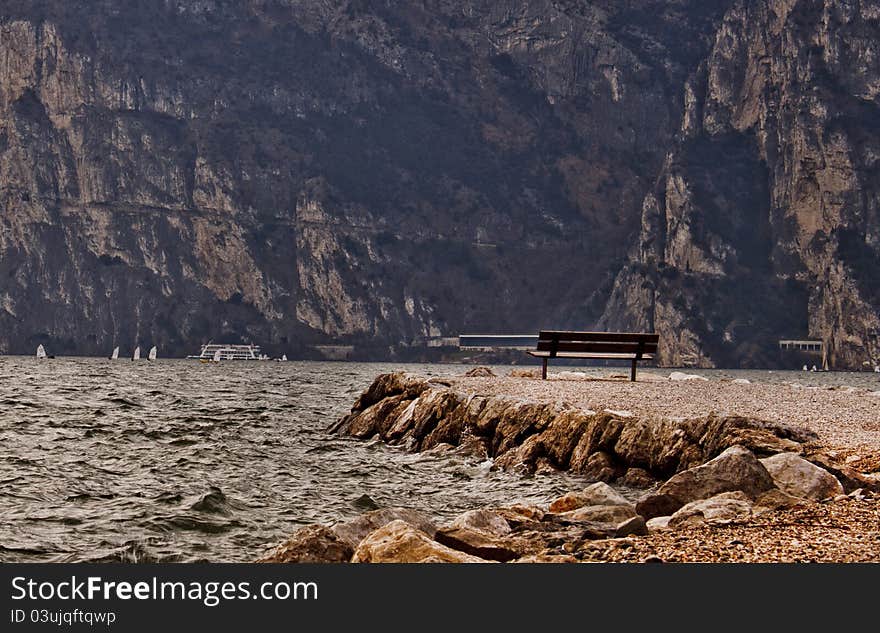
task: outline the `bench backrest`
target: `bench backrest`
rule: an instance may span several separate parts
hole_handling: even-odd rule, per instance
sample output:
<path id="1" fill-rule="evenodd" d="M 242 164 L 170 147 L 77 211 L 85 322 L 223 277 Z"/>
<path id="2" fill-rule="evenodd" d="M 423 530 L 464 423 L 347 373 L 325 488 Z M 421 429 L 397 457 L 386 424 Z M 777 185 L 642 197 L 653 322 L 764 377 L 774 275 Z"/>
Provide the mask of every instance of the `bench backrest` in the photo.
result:
<path id="1" fill-rule="evenodd" d="M 647 354 L 654 355 L 657 351 L 659 340 L 659 334 L 653 333 L 595 332 L 551 331 L 540 331 L 536 350 L 550 352 L 551 356 L 559 352 L 602 353 L 612 353 L 633 354 L 638 358 Z"/>

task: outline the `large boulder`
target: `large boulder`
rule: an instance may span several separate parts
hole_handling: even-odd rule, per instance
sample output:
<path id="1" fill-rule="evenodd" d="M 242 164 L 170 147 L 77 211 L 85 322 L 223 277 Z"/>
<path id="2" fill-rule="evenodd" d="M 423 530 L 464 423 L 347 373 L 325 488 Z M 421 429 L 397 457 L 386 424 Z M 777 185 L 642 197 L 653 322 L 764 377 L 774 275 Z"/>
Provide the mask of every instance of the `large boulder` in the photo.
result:
<path id="1" fill-rule="evenodd" d="M 456 518 L 451 525 L 438 530 L 436 537 L 438 542 L 452 548 L 484 559 L 505 562 L 520 557 L 524 550 L 518 539 L 507 539 L 512 531 L 510 524 L 501 514 L 490 510 L 481 509 L 467 512 Z"/>
<path id="2" fill-rule="evenodd" d="M 672 515 L 667 524 L 669 528 L 675 528 L 687 525 L 694 525 L 702 523 L 715 524 L 723 524 L 738 520 L 748 519 L 752 514 L 752 504 L 750 498 L 741 491 L 733 491 L 719 494 L 707 499 L 690 502 L 678 510 Z"/>
<path id="3" fill-rule="evenodd" d="M 350 521 L 333 525 L 331 529 L 336 536 L 354 548 L 370 533 L 395 520 L 402 520 L 425 533 L 432 538 L 436 535 L 437 528 L 431 518 L 420 512 L 408 508 L 392 507 L 372 511 L 361 515 Z"/>
<path id="4" fill-rule="evenodd" d="M 463 513 L 456 518 L 450 527 L 470 529 L 478 531 L 494 536 L 505 536 L 511 533 L 511 527 L 507 520 L 497 512 L 485 509 L 478 509 Z"/>
<path id="5" fill-rule="evenodd" d="M 429 537 L 426 533 L 401 520 L 394 520 L 366 536 L 357 547 L 350 562 L 356 563 L 482 563 L 486 560 L 447 547 Z"/>
<path id="6" fill-rule="evenodd" d="M 637 513 L 648 519 L 659 516 L 671 515 L 680 508 L 690 502 L 709 498 L 725 492 L 742 491 L 749 499 L 754 499 L 764 492 L 775 487 L 775 483 L 767 470 L 751 451 L 740 446 L 732 446 L 713 459 L 700 466 L 677 473 L 660 487 L 657 491 L 642 498 L 636 505 Z"/>
<path id="7" fill-rule="evenodd" d="M 257 560 L 258 563 L 338 563 L 349 562 L 354 552 L 353 546 L 338 536 L 331 530 L 325 526 L 319 525 L 309 525 L 298 530 L 268 555 Z"/>
<path id="8" fill-rule="evenodd" d="M 629 506 L 634 505 L 605 482 L 596 482 L 582 491 L 569 493 L 553 501 L 548 508 L 552 513 L 565 512 L 586 506 L 605 506 L 610 505 Z"/>
<path id="9" fill-rule="evenodd" d="M 555 515 L 567 521 L 586 521 L 612 523 L 617 524 L 633 517 L 637 515 L 635 509 L 632 505 L 603 505 L 599 506 L 585 506 L 566 512 Z"/>
<path id="10" fill-rule="evenodd" d="M 760 460 L 770 474 L 779 489 L 793 496 L 817 501 L 835 496 L 844 493 L 844 489 L 840 482 L 829 472 L 794 453 L 782 453 Z"/>

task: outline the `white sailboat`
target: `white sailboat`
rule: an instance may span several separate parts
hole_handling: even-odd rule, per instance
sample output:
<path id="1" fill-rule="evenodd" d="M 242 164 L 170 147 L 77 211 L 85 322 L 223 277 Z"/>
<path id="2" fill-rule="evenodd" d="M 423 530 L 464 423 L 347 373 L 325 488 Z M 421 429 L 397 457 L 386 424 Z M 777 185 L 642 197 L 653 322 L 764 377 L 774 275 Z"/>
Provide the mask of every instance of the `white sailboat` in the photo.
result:
<path id="1" fill-rule="evenodd" d="M 158 347 L 154 346 L 150 349 L 148 356 L 148 360 L 152 361 L 156 360 L 157 354 L 157 348 Z"/>
<path id="2" fill-rule="evenodd" d="M 281 360 L 283 361 L 287 361 L 288 359 L 286 355 L 287 354 L 283 354 Z"/>
<path id="3" fill-rule="evenodd" d="M 115 347 L 110 357 L 111 360 L 117 360 L 119 355 L 119 348 L 120 350 L 119 346 Z"/>
<path id="4" fill-rule="evenodd" d="M 41 344 L 37 347 L 36 354 L 36 358 L 41 359 L 43 359 L 47 357 L 44 346 Z"/>
<path id="5" fill-rule="evenodd" d="M 140 360 L 141 355 L 140 352 L 140 348 L 141 347 L 137 346 L 134 351 L 133 355 L 132 360 Z"/>

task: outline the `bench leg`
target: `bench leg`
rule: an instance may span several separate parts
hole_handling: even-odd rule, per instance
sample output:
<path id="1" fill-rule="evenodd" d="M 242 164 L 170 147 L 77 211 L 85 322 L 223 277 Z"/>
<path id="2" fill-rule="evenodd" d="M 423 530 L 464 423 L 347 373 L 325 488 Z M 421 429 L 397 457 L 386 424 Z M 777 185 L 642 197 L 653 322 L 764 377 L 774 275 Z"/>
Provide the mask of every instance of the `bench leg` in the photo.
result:
<path id="1" fill-rule="evenodd" d="M 634 382 L 636 381 L 636 375 L 637 361 L 633 359 L 631 367 L 631 381 Z"/>
<path id="2" fill-rule="evenodd" d="M 547 375 L 547 371 L 548 359 L 544 357 L 542 367 L 542 379 L 546 381 Z"/>

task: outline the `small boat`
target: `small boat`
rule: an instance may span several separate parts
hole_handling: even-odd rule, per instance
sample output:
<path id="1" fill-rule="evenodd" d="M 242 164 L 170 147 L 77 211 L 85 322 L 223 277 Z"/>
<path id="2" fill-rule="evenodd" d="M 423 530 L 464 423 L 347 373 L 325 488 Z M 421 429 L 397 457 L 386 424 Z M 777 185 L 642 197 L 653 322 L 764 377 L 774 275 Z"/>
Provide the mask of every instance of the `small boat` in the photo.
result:
<path id="1" fill-rule="evenodd" d="M 288 359 L 286 355 L 287 354 L 283 354 L 281 358 L 274 359 L 277 361 L 280 362 L 286 362 Z"/>
<path id="2" fill-rule="evenodd" d="M 36 351 L 36 358 L 40 359 L 44 359 L 47 358 L 47 354 L 46 354 L 44 346 L 40 343 Z"/>
<path id="3" fill-rule="evenodd" d="M 110 357 L 108 358 L 111 360 L 117 360 L 119 355 L 119 348 L 120 350 L 119 346 L 115 347 Z"/>
<path id="4" fill-rule="evenodd" d="M 150 350 L 148 354 L 148 360 L 152 361 L 156 360 L 157 356 L 157 347 L 153 346 Z"/>
<path id="5" fill-rule="evenodd" d="M 140 360 L 141 357 L 140 348 L 141 347 L 137 346 L 134 351 L 133 355 L 132 360 Z"/>

